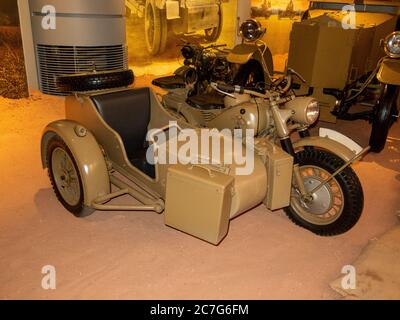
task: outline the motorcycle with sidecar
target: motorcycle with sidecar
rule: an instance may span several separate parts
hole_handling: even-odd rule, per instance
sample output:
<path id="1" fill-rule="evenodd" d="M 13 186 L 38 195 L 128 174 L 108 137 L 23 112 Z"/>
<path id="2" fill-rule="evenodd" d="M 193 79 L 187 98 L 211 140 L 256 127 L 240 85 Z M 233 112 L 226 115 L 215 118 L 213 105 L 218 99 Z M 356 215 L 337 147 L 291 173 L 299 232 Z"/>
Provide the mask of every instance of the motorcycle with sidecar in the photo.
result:
<path id="1" fill-rule="evenodd" d="M 227 235 L 230 220 L 262 203 L 271 211 L 284 208 L 289 218 L 295 223 L 321 236 L 332 236 L 346 232 L 356 224 L 363 210 L 363 191 L 359 179 L 350 165 L 368 151 L 340 134 L 327 130 L 321 131 L 319 137 L 308 137 L 305 128 L 318 117 L 318 106 L 312 98 L 292 99 L 274 94 L 264 94 L 236 86 L 213 84 L 216 89 L 224 93 L 231 99 L 253 100 L 260 104 L 267 99 L 270 106 L 267 113 L 259 116 L 269 121 L 276 135 L 276 140 L 267 135 L 249 139 L 212 130 L 209 137 L 215 144 L 226 139 L 236 145 L 245 146 L 245 150 L 232 148 L 224 151 L 236 156 L 229 163 L 219 152 L 210 154 L 208 147 L 195 150 L 190 162 L 154 162 L 163 146 L 169 156 L 177 158 L 176 147 L 185 145 L 184 139 L 176 139 L 179 134 L 191 130 L 197 134 L 201 129 L 171 115 L 151 88 L 129 88 L 134 79 L 132 71 L 115 71 L 59 77 L 58 82 L 66 91 L 73 93 L 65 101 L 65 118 L 48 124 L 44 130 L 41 142 L 42 167 L 47 169 L 55 194 L 62 205 L 77 217 L 84 217 L 97 210 L 120 211 L 151 211 L 164 214 L 165 224 L 176 229 L 216 245 Z M 245 164 L 236 160 L 242 158 L 243 152 L 251 156 L 253 169 L 244 174 L 237 173 Z M 113 204 L 110 200 L 124 195 L 130 195 L 140 203 L 133 204 Z M 301 130 L 303 138 L 295 142 L 290 141 L 290 133 L 294 130 Z M 200 144 L 201 136 L 194 134 L 194 140 Z M 242 130 L 247 124 L 242 121 Z"/>

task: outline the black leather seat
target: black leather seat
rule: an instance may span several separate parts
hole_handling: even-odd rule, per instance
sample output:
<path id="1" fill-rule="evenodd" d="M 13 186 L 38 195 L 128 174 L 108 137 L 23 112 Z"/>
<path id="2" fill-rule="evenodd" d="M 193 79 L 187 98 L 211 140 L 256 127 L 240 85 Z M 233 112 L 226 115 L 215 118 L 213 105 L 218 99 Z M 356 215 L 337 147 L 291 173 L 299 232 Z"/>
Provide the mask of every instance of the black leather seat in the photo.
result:
<path id="1" fill-rule="evenodd" d="M 186 102 L 191 106 L 198 109 L 205 110 L 211 110 L 222 109 L 225 107 L 224 102 L 224 96 L 217 94 L 219 93 L 214 93 L 212 94 L 205 94 L 195 95 L 188 98 Z"/>
<path id="2" fill-rule="evenodd" d="M 154 167 L 146 162 L 146 154 L 147 146 L 146 137 L 151 114 L 150 95 L 149 88 L 141 88 L 91 96 L 98 111 L 107 124 L 117 132 L 121 137 L 128 157 L 133 165 L 155 179 L 155 172 Z"/>
<path id="3" fill-rule="evenodd" d="M 162 77 L 152 80 L 152 84 L 161 88 L 169 90 L 175 89 L 184 88 L 186 87 L 185 83 L 181 76 L 175 75 L 174 76 L 170 76 Z"/>

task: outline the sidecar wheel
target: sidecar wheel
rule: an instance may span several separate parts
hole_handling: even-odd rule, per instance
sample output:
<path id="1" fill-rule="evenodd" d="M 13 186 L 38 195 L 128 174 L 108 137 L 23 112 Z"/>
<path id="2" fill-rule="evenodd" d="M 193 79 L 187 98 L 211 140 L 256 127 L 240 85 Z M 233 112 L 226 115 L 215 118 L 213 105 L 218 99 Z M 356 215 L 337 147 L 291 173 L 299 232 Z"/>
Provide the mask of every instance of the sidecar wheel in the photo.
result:
<path id="1" fill-rule="evenodd" d="M 218 26 L 213 28 L 205 29 L 205 40 L 208 42 L 214 42 L 218 40 L 221 34 L 223 26 L 223 14 L 222 7 L 223 6 L 219 5 L 219 12 L 218 16 L 219 20 L 218 22 Z"/>
<path id="2" fill-rule="evenodd" d="M 371 151 L 378 153 L 384 149 L 389 131 L 389 130 L 394 123 L 399 113 L 397 105 L 396 105 L 398 96 L 400 91 L 398 86 L 392 85 L 384 85 L 382 89 L 381 95 L 377 104 L 375 107 L 373 119 L 372 124 L 372 129 L 369 143 L 371 147 Z"/>
<path id="3" fill-rule="evenodd" d="M 63 140 L 59 137 L 55 136 L 48 142 L 46 158 L 49 178 L 50 178 L 51 184 L 57 198 L 66 209 L 77 217 L 85 217 L 93 213 L 95 210 L 84 205 L 84 193 L 82 181 L 76 162 L 70 150 Z"/>
<path id="4" fill-rule="evenodd" d="M 321 236 L 332 236 L 344 233 L 351 229 L 357 222 L 362 214 L 364 199 L 362 187 L 357 176 L 351 167 L 347 167 L 346 169 L 336 176 L 328 183 L 312 195 L 312 199 L 303 199 L 295 185 L 293 186 L 290 206 L 285 209 L 287 215 L 294 223 Z M 306 190 L 311 191 L 329 176 L 340 168 L 344 164 L 343 160 L 328 152 L 316 149 L 307 149 L 297 153 L 301 172 Z"/>

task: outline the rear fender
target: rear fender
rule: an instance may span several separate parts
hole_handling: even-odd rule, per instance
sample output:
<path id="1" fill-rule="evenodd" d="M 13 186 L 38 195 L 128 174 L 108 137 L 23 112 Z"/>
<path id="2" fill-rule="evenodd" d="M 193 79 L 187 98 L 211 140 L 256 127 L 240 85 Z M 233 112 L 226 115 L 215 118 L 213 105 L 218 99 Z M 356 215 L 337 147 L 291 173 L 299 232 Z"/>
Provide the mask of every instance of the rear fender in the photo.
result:
<path id="1" fill-rule="evenodd" d="M 232 63 L 241 64 L 246 64 L 249 60 L 253 58 L 254 54 L 258 51 L 258 49 L 257 45 L 253 44 L 248 44 L 244 43 L 236 46 L 230 51 L 227 57 L 227 60 Z"/>
<path id="2" fill-rule="evenodd" d="M 47 146 L 50 139 L 55 136 L 59 136 L 65 143 L 71 151 L 78 168 L 82 181 L 84 192 L 84 204 L 90 208 L 94 200 L 100 196 L 106 195 L 110 193 L 110 181 L 106 162 L 103 154 L 96 140 L 91 132 L 76 122 L 68 120 L 60 120 L 49 124 L 45 129 L 42 136 L 41 145 L 41 156 L 43 168 L 47 168 L 47 162 L 46 158 Z"/>

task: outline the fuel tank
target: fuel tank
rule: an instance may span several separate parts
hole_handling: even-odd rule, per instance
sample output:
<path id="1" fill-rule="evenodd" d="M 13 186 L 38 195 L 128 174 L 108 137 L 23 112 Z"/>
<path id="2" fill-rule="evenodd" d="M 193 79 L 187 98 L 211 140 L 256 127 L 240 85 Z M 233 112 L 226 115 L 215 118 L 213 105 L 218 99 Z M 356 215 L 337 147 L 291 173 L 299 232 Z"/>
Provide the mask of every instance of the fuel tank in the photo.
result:
<path id="1" fill-rule="evenodd" d="M 271 121 L 267 106 L 268 102 L 262 99 L 250 99 L 249 95 L 246 100 L 247 95 L 238 95 L 237 99 L 229 98 L 225 99 L 225 110 L 218 115 L 212 120 L 207 123 L 208 127 L 220 129 L 221 130 L 226 128 L 231 130 L 238 129 L 246 130 L 247 129 L 254 130 L 254 136 L 256 136 L 271 125 Z"/>

